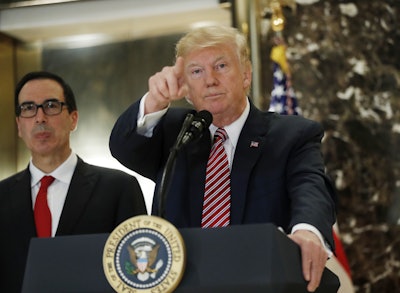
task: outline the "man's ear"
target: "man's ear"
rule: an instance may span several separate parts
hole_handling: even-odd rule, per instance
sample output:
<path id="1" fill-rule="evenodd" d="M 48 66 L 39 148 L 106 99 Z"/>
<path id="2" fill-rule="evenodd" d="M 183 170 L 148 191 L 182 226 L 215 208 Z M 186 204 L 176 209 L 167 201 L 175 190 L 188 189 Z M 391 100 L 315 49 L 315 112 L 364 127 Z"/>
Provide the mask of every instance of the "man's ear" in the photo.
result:
<path id="1" fill-rule="evenodd" d="M 79 117 L 78 111 L 76 110 L 70 113 L 71 123 L 71 127 L 70 131 L 75 131 L 77 128 Z"/>
<path id="2" fill-rule="evenodd" d="M 20 125 L 19 120 L 20 122 L 20 118 L 18 115 L 16 118 L 17 129 L 18 131 L 18 136 L 21 137 Z"/>
<path id="3" fill-rule="evenodd" d="M 243 73 L 243 82 L 245 89 L 247 89 L 251 86 L 252 78 L 252 69 L 251 64 L 248 64 L 245 69 Z"/>

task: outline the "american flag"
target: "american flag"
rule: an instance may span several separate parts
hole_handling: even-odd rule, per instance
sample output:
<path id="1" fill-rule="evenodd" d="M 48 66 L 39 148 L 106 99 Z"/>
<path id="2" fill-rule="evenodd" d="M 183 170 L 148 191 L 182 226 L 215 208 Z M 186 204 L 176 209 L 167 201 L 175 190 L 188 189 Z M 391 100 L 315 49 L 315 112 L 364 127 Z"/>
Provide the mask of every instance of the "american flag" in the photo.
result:
<path id="1" fill-rule="evenodd" d="M 259 147 L 259 142 L 253 141 L 251 141 L 250 146 L 251 147 L 255 148 Z"/>
<path id="2" fill-rule="evenodd" d="M 298 102 L 293 89 L 289 80 L 285 73 L 282 69 L 282 64 L 277 63 L 280 61 L 281 63 L 286 62 L 286 57 L 282 56 L 286 53 L 281 50 L 283 47 L 279 46 L 273 49 L 280 50 L 279 58 L 275 58 L 276 54 L 272 55 L 271 53 L 271 57 L 273 60 L 273 88 L 271 94 L 271 99 L 269 109 L 269 111 L 274 112 L 281 114 L 288 115 L 298 115 L 302 112 L 299 106 L 298 107 Z"/>

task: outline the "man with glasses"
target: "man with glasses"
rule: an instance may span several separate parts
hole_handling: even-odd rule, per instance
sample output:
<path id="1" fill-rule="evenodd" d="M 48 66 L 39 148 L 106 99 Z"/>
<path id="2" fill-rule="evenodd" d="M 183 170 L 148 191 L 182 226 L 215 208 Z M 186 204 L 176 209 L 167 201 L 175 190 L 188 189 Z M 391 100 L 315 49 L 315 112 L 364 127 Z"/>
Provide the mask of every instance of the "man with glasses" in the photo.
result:
<path id="1" fill-rule="evenodd" d="M 0 241 L 0 262 L 3 268 L 0 277 L 0 292 L 20 292 L 21 288 L 30 239 L 34 237 L 51 237 L 64 235 L 100 233 L 109 233 L 121 222 L 133 216 L 147 213 L 142 192 L 136 178 L 121 171 L 99 167 L 87 164 L 70 149 L 70 134 L 78 125 L 78 112 L 73 92 L 61 77 L 48 72 L 33 72 L 25 75 L 17 85 L 15 93 L 15 108 L 18 133 L 31 153 L 31 159 L 26 169 L 0 182 L 0 228 L 2 241 Z M 50 178 L 46 192 L 44 180 Z"/>

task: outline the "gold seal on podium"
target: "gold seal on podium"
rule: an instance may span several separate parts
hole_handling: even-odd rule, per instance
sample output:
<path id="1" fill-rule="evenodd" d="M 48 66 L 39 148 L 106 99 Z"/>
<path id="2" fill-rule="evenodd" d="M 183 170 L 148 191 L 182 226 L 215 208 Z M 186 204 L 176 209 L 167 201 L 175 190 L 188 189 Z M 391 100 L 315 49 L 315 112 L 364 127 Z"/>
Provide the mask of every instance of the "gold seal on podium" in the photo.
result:
<path id="1" fill-rule="evenodd" d="M 106 242 L 103 253 L 103 267 L 106 278 L 113 289 L 117 292 L 125 292 L 129 293 L 138 292 L 173 292 L 179 284 L 183 276 L 186 262 L 186 254 L 184 242 L 178 230 L 169 222 L 159 217 L 143 215 L 130 218 L 123 222 L 113 230 Z"/>

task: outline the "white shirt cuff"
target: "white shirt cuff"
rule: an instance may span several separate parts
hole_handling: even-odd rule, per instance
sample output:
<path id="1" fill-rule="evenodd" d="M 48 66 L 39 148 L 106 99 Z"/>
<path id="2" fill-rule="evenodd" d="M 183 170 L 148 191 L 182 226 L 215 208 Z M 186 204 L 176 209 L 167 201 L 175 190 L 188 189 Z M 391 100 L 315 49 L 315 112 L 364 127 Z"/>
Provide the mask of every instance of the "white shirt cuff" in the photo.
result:
<path id="1" fill-rule="evenodd" d="M 312 232 L 318 236 L 316 237 L 318 237 L 325 248 L 325 249 L 328 254 L 328 258 L 330 258 L 333 254 L 329 244 L 325 241 L 322 235 L 317 228 L 309 224 L 303 223 L 301 223 L 294 226 L 293 227 L 291 233 L 292 234 L 299 230 L 306 230 Z"/>
<path id="2" fill-rule="evenodd" d="M 140 102 L 138 115 L 137 120 L 137 133 L 143 135 L 147 137 L 151 137 L 153 134 L 154 127 L 155 127 L 162 117 L 167 112 L 168 108 L 168 107 L 160 111 L 154 112 L 155 113 L 144 114 L 144 108 L 145 100 L 148 94 L 147 92 L 142 98 Z"/>

